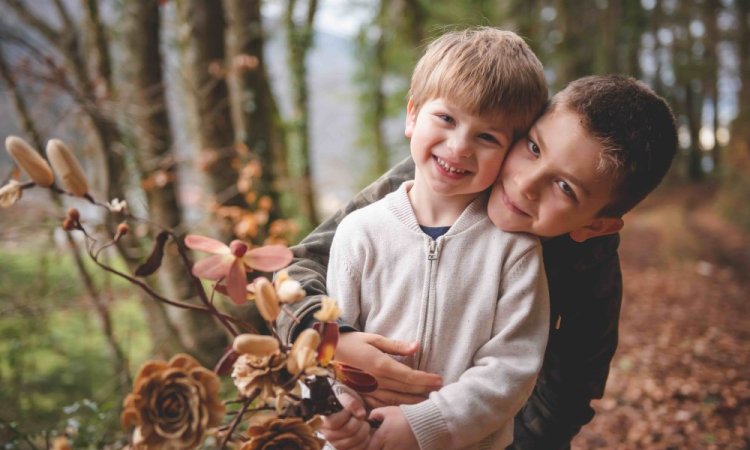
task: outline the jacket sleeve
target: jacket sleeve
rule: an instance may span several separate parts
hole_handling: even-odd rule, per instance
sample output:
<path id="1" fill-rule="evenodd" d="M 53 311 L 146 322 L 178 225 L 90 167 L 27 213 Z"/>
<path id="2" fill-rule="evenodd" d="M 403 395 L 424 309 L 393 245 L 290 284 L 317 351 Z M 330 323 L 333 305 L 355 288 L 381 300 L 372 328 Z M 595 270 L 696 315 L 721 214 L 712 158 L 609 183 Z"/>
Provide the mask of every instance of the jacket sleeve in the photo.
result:
<path id="1" fill-rule="evenodd" d="M 473 366 L 464 372 L 458 380 L 430 394 L 428 399 L 417 404 L 401 406 L 422 450 L 465 448 L 490 436 L 492 441 L 500 439 L 510 442 L 513 416 L 519 411 L 531 392 L 542 362 L 547 340 L 549 317 L 548 290 L 542 262 L 541 246 L 536 245 L 519 257 L 503 277 L 491 338 L 477 350 L 473 358 Z M 503 432 L 502 436 L 492 434 Z"/>
<path id="2" fill-rule="evenodd" d="M 592 400 L 602 398 L 609 371 L 609 365 L 617 347 L 619 318 L 622 292 L 621 272 L 616 247 L 620 239 L 616 236 L 611 236 L 607 243 L 615 243 L 596 264 L 589 264 L 585 270 L 575 270 L 576 264 L 568 264 L 566 270 L 557 271 L 548 268 L 552 314 L 549 340 L 542 369 L 531 397 L 515 419 L 514 442 L 509 448 L 515 450 L 546 450 L 569 449 L 571 441 L 581 428 L 593 418 L 594 412 L 590 404 Z M 582 260 L 594 260 L 591 253 Z"/>
<path id="3" fill-rule="evenodd" d="M 406 158 L 360 192 L 343 208 L 322 223 L 298 244 L 292 247 L 294 258 L 291 265 L 287 269 L 290 276 L 301 283 L 308 296 L 304 299 L 290 306 L 296 318 L 283 314 L 279 318 L 277 324 L 279 336 L 287 342 L 292 342 L 299 332 L 310 326 L 313 320 L 312 314 L 319 309 L 321 296 L 327 294 L 326 277 L 330 248 L 336 229 L 343 218 L 353 211 L 376 201 L 398 188 L 402 182 L 414 178 L 414 164 L 411 158 Z"/>

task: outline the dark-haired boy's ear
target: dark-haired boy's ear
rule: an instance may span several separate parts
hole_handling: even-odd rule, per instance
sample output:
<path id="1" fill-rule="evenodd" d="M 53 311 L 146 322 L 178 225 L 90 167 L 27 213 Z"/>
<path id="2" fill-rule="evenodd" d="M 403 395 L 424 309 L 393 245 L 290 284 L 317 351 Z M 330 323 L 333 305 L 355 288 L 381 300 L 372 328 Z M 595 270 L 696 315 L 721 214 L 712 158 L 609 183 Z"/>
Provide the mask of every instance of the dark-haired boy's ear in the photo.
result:
<path id="1" fill-rule="evenodd" d="M 572 231 L 569 234 L 572 239 L 577 242 L 583 242 L 591 238 L 616 233 L 621 230 L 624 224 L 623 220 L 619 218 L 603 217 L 595 219 L 590 224 Z"/>
<path id="2" fill-rule="evenodd" d="M 407 104 L 407 111 L 405 125 L 405 135 L 407 138 L 411 138 L 416 120 L 417 113 L 414 106 L 413 100 L 410 98 Z"/>

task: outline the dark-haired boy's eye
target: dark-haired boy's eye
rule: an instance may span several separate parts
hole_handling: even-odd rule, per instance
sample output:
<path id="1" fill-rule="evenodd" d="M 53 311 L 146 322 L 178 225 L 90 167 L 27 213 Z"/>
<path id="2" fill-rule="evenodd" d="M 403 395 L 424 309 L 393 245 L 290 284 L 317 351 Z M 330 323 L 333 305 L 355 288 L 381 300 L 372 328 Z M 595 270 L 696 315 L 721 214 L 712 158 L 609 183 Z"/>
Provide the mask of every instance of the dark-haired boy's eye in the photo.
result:
<path id="1" fill-rule="evenodd" d="M 539 156 L 540 152 L 540 150 L 538 146 L 535 142 L 530 139 L 527 139 L 527 147 L 530 152 L 535 156 Z"/>
<path id="2" fill-rule="evenodd" d="M 574 199 L 576 198 L 574 190 L 571 187 L 568 183 L 562 180 L 560 180 L 556 182 L 560 189 L 565 195 Z"/>

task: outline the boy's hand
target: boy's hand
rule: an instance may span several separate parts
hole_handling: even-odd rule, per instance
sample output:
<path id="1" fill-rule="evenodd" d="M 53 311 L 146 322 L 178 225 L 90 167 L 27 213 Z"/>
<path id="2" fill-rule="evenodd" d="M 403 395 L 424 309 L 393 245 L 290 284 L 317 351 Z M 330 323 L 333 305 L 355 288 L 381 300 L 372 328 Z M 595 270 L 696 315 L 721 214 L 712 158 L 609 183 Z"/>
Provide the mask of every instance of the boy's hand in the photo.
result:
<path id="1" fill-rule="evenodd" d="M 407 366 L 396 361 L 387 355 L 399 355 L 406 356 L 416 353 L 419 347 L 419 343 L 394 340 L 375 334 L 359 332 L 341 333 L 336 350 L 336 359 L 366 371 L 374 376 L 378 382 L 378 389 L 366 395 L 365 400 L 370 407 L 377 407 L 404 404 L 413 404 L 424 400 L 429 393 L 442 387 L 442 378 L 436 374 L 412 369 Z"/>
<path id="2" fill-rule="evenodd" d="M 405 416 L 399 407 L 395 406 L 374 409 L 370 415 L 371 419 L 382 421 L 381 425 L 370 438 L 369 444 L 366 450 L 414 450 L 420 448 Z"/>
<path id="3" fill-rule="evenodd" d="M 366 449 L 369 442 L 370 432 L 370 427 L 367 421 L 365 420 L 366 414 L 364 407 L 359 400 L 346 392 L 342 392 L 336 396 L 344 408 L 340 411 L 328 416 L 323 416 L 323 423 L 321 431 L 326 440 L 337 450 L 362 450 Z"/>

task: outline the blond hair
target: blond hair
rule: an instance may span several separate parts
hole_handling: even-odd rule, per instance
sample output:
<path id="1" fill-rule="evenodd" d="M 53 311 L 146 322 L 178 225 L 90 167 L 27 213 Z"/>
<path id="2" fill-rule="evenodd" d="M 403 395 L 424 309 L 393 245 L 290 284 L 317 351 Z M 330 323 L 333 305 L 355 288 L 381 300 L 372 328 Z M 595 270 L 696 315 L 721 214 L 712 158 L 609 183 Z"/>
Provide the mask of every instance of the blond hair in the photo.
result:
<path id="1" fill-rule="evenodd" d="M 474 27 L 463 30 L 447 32 L 430 43 L 413 71 L 409 95 L 417 111 L 430 99 L 445 98 L 472 114 L 490 114 L 503 113 L 514 130 L 514 138 L 525 134 L 546 103 L 548 92 L 542 64 L 524 40 L 514 32 L 488 27 Z"/>

